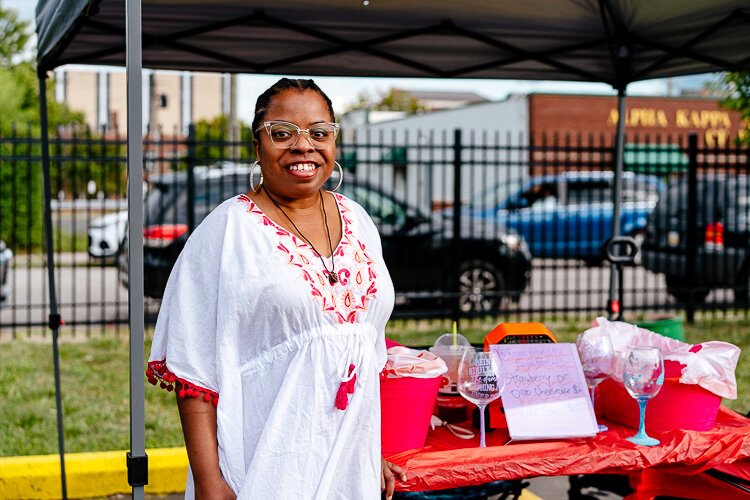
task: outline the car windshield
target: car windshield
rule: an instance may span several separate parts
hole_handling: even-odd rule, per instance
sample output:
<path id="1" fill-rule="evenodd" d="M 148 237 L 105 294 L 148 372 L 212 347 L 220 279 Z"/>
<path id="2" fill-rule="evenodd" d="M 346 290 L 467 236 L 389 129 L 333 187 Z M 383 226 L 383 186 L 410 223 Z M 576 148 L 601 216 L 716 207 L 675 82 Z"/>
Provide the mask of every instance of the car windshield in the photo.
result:
<path id="1" fill-rule="evenodd" d="M 378 192 L 364 186 L 352 185 L 348 185 L 341 189 L 343 193 L 362 205 L 376 224 L 381 225 L 386 224 L 400 226 L 406 222 L 407 214 L 405 208 L 394 200 Z"/>
<path id="2" fill-rule="evenodd" d="M 172 224 L 183 224 L 187 223 L 188 206 L 187 187 L 184 179 L 173 178 L 170 182 L 159 181 L 152 184 L 145 198 L 145 225 Z M 216 178 L 206 179 L 196 179 L 195 185 L 194 206 L 195 222 L 199 223 L 212 210 L 223 201 L 246 190 L 246 177 L 240 174 L 228 174 Z"/>
<path id="3" fill-rule="evenodd" d="M 507 182 L 498 184 L 486 190 L 471 201 L 469 205 L 470 209 L 480 210 L 495 207 L 501 202 L 507 199 L 521 188 L 523 183 L 522 179 L 517 179 Z"/>
<path id="4" fill-rule="evenodd" d="M 174 210 L 174 204 L 172 200 L 174 191 L 170 189 L 169 185 L 161 183 L 155 183 L 150 186 L 144 201 L 145 208 L 144 213 L 144 225 L 151 225 L 177 222 Z"/>

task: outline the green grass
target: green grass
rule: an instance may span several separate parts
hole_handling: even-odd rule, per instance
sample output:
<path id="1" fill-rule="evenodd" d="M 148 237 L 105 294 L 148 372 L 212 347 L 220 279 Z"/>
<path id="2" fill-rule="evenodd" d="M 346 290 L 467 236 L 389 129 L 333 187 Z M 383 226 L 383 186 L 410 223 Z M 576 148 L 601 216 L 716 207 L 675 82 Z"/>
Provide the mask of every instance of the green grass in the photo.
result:
<path id="1" fill-rule="evenodd" d="M 125 339 L 98 339 L 75 343 L 60 343 L 61 382 L 63 399 L 66 451 L 73 452 L 129 449 L 129 404 L 128 345 Z M 56 414 L 51 342 L 12 341 L 0 344 L 0 435 L 0 456 L 48 454 L 57 452 Z M 146 417 L 147 447 L 162 447 L 181 446 L 183 441 L 173 394 L 146 385 Z"/>
<path id="2" fill-rule="evenodd" d="M 67 231 L 54 229 L 53 231 L 54 245 L 55 249 L 64 252 L 86 252 L 88 248 L 88 237 L 87 233 L 73 234 Z"/>
<path id="3" fill-rule="evenodd" d="M 120 338 L 97 338 L 86 340 L 64 342 L 60 344 L 66 451 L 73 452 L 129 449 L 128 352 L 127 340 Z M 51 343 L 49 336 L 47 341 L 14 340 L 0 343 L 0 437 L 0 456 L 51 454 L 57 453 L 56 417 Z M 724 400 L 724 405 L 744 414 L 750 411 L 750 340 L 750 318 L 710 319 L 696 321 L 695 325 L 684 325 L 688 342 L 694 343 L 714 339 L 728 341 L 744 349 L 737 370 L 739 400 Z M 146 384 L 146 443 L 148 448 L 180 446 L 183 441 L 173 394 Z M 450 330 L 450 321 L 428 322 L 394 321 L 389 324 L 388 336 L 404 344 L 416 346 L 431 345 L 437 336 Z M 561 321 L 552 319 L 544 321 L 560 341 L 571 341 L 588 326 L 588 321 Z M 461 330 L 472 342 L 481 343 L 486 332 L 496 326 L 492 319 L 462 322 Z"/>

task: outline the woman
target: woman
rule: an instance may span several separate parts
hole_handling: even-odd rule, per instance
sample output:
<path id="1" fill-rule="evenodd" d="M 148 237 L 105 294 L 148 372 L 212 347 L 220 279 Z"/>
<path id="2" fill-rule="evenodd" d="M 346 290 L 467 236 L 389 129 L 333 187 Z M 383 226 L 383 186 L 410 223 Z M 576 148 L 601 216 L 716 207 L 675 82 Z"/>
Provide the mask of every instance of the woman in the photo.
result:
<path id="1" fill-rule="evenodd" d="M 391 498 L 395 474 L 404 479 L 403 471 L 380 457 L 379 373 L 386 360 L 384 329 L 393 307 L 393 287 L 382 258 L 378 233 L 370 218 L 356 202 L 321 188 L 334 170 L 336 125 L 330 100 L 312 80 L 282 79 L 258 97 L 253 124 L 254 143 L 260 175 L 246 194 L 229 199 L 216 208 L 191 235 L 170 276 L 159 315 L 147 375 L 153 384 L 159 379 L 163 388 L 175 388 L 190 466 L 186 497 L 209 498 L 270 499 L 274 498 L 347 499 L 380 498 L 378 482 Z"/>

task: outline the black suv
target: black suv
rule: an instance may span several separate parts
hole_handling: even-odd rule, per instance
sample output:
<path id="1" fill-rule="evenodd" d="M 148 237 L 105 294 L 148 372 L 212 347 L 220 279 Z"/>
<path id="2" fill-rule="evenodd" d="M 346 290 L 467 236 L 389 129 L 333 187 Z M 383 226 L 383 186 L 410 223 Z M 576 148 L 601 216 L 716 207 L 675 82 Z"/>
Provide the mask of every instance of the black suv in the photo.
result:
<path id="1" fill-rule="evenodd" d="M 712 288 L 733 287 L 736 301 L 747 303 L 750 280 L 750 188 L 750 178 L 746 176 L 722 174 L 697 178 L 696 218 L 693 222 L 689 221 L 688 208 L 688 180 L 686 176 L 672 180 L 668 189 L 661 197 L 648 222 L 644 241 L 641 250 L 643 266 L 651 271 L 665 275 L 668 292 L 679 301 L 703 302 Z M 694 265 L 688 270 L 688 245 L 689 233 L 695 241 Z"/>
<path id="2" fill-rule="evenodd" d="M 456 308 L 465 313 L 479 313 L 495 311 L 509 300 L 517 300 L 528 284 L 531 266 L 530 255 L 524 239 L 515 234 L 494 226 L 489 236 L 487 227 L 478 228 L 467 218 L 461 229 L 462 236 L 458 248 L 452 236 L 452 221 L 430 216 L 370 185 L 347 182 L 342 185 L 340 192 L 361 204 L 372 218 L 380 231 L 384 257 L 395 287 L 397 307 L 422 308 Z M 144 291 L 146 296 L 158 298 L 162 296 L 170 272 L 187 238 L 187 203 L 186 174 L 182 172 L 151 178 L 144 211 Z M 222 201 L 247 189 L 248 174 L 244 171 L 211 169 L 195 172 L 195 198 L 194 209 L 196 225 Z M 125 251 L 119 260 L 122 281 L 127 282 L 127 255 Z"/>

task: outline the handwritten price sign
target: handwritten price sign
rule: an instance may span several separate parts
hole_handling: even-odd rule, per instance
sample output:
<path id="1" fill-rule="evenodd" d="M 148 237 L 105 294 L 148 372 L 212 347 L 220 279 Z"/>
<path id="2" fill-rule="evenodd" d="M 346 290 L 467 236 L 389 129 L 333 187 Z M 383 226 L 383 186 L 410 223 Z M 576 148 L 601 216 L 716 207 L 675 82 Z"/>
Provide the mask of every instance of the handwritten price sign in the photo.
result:
<path id="1" fill-rule="evenodd" d="M 497 353 L 502 363 L 505 380 L 505 388 L 502 399 L 511 439 L 540 439 L 591 436 L 597 433 L 596 421 L 587 391 L 585 380 L 575 345 L 570 343 L 549 344 L 520 344 L 492 345 L 491 349 Z"/>

